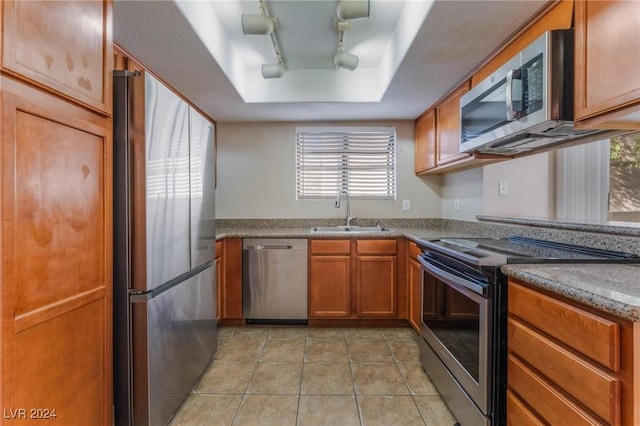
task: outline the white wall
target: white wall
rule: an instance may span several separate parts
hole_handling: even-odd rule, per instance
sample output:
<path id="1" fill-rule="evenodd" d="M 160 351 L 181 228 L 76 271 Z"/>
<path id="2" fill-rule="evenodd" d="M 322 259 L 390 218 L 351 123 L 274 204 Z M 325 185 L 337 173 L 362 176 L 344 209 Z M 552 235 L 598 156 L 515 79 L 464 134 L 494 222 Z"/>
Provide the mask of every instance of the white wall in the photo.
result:
<path id="1" fill-rule="evenodd" d="M 343 218 L 346 212 L 345 202 L 339 210 L 334 207 L 335 200 L 296 200 L 295 187 L 295 127 L 302 126 L 396 126 L 397 136 L 397 200 L 352 200 L 352 214 L 361 218 L 436 218 L 441 216 L 441 195 L 440 191 L 442 179 L 438 176 L 423 178 L 416 177 L 414 173 L 414 121 L 396 121 L 376 122 L 305 123 L 299 122 L 221 123 L 217 125 L 217 143 L 218 185 L 216 191 L 216 217 L 220 219 L 299 218 Z M 406 199 L 410 200 L 411 207 L 409 211 L 402 211 L 402 201 Z"/>
<path id="2" fill-rule="evenodd" d="M 490 165 L 484 167 L 484 214 L 488 215 L 549 220 L 555 220 L 555 153 L 552 151 L 506 161 Z M 500 197 L 498 189 L 499 182 L 507 182 L 508 195 Z"/>
<path id="3" fill-rule="evenodd" d="M 476 215 L 484 215 L 554 220 L 555 216 L 555 157 L 553 151 L 505 161 L 473 169 L 445 175 L 442 188 L 442 217 L 451 219 L 468 220 L 475 220 Z M 498 196 L 498 182 L 507 182 L 508 196 Z M 460 210 L 454 210 L 454 203 L 457 198 Z"/>
<path id="4" fill-rule="evenodd" d="M 482 214 L 483 204 L 483 167 L 476 168 L 455 173 L 449 173 L 444 176 L 442 190 L 442 218 L 461 220 L 475 220 L 476 215 Z M 459 210 L 455 210 L 455 205 L 457 199 Z"/>

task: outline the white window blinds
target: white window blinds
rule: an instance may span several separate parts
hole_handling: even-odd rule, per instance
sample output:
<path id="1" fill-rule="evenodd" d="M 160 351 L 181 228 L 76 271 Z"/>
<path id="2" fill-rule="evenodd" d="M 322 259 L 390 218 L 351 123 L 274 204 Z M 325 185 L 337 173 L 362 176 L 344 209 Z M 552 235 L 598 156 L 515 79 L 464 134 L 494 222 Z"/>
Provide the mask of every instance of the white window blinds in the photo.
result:
<path id="1" fill-rule="evenodd" d="M 396 132 L 394 127 L 384 127 L 382 128 L 296 128 L 297 137 L 296 150 L 297 156 L 296 187 L 298 199 L 319 199 L 336 197 L 341 190 L 346 190 L 352 198 L 375 199 L 396 199 L 396 173 L 395 160 Z"/>

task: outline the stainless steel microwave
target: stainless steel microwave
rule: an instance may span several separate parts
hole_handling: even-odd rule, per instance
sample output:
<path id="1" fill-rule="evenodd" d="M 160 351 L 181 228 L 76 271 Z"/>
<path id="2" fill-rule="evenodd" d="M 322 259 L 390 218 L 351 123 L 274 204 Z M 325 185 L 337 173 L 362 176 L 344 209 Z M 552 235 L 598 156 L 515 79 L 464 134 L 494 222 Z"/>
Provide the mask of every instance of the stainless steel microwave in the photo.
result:
<path id="1" fill-rule="evenodd" d="M 593 132 L 588 130 L 574 130 L 573 122 L 573 30 L 554 30 L 545 33 L 464 95 L 460 101 L 460 152 L 479 152 L 511 155 L 558 143 Z"/>

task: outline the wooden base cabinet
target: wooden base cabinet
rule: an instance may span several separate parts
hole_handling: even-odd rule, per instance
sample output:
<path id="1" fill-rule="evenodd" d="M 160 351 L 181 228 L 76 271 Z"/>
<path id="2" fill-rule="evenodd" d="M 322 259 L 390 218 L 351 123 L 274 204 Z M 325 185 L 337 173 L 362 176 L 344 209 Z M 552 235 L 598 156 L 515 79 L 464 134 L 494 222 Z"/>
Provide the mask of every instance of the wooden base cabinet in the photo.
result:
<path id="1" fill-rule="evenodd" d="M 220 251 L 220 278 L 218 284 L 218 290 L 217 301 L 219 312 L 218 314 L 222 323 L 233 324 L 241 324 L 243 320 L 242 305 L 242 238 L 226 238 L 216 243 L 216 256 L 218 256 L 218 244 L 222 244 L 222 248 Z"/>
<path id="2" fill-rule="evenodd" d="M 535 290 L 514 280 L 510 280 L 508 291 L 508 373 L 507 418 L 510 425 L 540 424 L 561 425 L 638 425 L 638 413 L 634 412 L 640 398 L 634 391 L 635 372 L 634 345 L 636 324 L 627 321 L 583 305 Z"/>
<path id="3" fill-rule="evenodd" d="M 310 241 L 311 254 L 309 265 L 309 309 L 310 317 L 321 318 L 348 318 L 352 315 L 351 302 L 351 249 L 349 240 L 339 240 L 335 241 Z"/>
<path id="4" fill-rule="evenodd" d="M 222 240 L 216 241 L 215 248 L 215 260 L 214 260 L 216 279 L 216 319 L 219 324 L 222 319 L 224 311 L 224 266 L 223 262 L 224 256 L 224 245 Z"/>
<path id="5" fill-rule="evenodd" d="M 422 276 L 423 272 L 420 263 L 416 260 L 418 255 L 421 253 L 421 249 L 413 242 L 409 242 L 408 257 L 408 271 L 409 293 L 409 322 L 416 332 L 419 332 L 422 319 Z"/>
<path id="6" fill-rule="evenodd" d="M 310 240 L 309 277 L 309 319 L 395 318 L 397 314 L 397 296 L 396 279 L 397 259 L 396 252 L 397 240 L 325 240 Z"/>

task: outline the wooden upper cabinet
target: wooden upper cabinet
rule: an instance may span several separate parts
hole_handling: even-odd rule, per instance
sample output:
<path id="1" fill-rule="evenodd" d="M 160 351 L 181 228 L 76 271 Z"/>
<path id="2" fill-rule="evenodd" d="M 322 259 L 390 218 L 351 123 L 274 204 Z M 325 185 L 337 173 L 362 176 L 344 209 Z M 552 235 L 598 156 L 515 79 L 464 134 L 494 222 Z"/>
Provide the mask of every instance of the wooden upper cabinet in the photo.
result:
<path id="1" fill-rule="evenodd" d="M 436 132 L 435 109 L 432 109 L 417 120 L 415 126 L 415 173 L 418 174 L 436 167 Z"/>
<path id="2" fill-rule="evenodd" d="M 465 82 L 441 103 L 436 108 L 436 117 L 437 121 L 436 130 L 437 152 L 437 160 L 436 162 L 438 166 L 468 157 L 469 153 L 461 153 L 459 148 L 460 140 L 460 98 L 469 91 L 469 82 Z"/>
<path id="3" fill-rule="evenodd" d="M 575 1 L 575 104 L 574 111 L 576 120 L 592 119 L 585 125 L 602 128 L 640 128 L 640 74 L 638 70 L 640 66 L 640 1 Z M 635 111 L 634 117 L 628 114 Z"/>
<path id="4" fill-rule="evenodd" d="M 102 113 L 111 115 L 111 65 L 112 59 L 111 1 L 24 1 L 8 0 L 3 2 L 2 49 L 1 65 L 2 71 Z"/>

